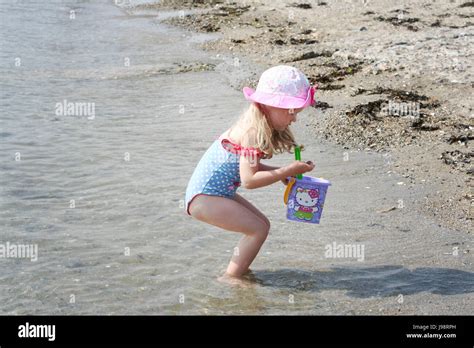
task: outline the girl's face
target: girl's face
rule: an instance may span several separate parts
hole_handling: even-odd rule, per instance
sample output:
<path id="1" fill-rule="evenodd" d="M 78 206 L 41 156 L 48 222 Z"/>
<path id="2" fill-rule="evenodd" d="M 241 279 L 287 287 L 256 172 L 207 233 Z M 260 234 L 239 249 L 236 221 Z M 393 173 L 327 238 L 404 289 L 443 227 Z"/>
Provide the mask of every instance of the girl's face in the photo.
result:
<path id="1" fill-rule="evenodd" d="M 305 109 L 304 108 L 290 109 L 283 109 L 261 104 L 262 110 L 269 120 L 273 128 L 279 131 L 285 130 L 292 122 L 296 122 L 296 117 L 298 113 Z"/>

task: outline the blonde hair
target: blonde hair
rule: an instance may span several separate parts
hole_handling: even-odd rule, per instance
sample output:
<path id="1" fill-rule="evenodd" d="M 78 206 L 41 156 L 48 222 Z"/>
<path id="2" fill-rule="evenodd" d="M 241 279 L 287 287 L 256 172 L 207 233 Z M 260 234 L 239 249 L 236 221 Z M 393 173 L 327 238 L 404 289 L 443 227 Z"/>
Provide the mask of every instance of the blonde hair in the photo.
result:
<path id="1" fill-rule="evenodd" d="M 272 158 L 275 153 L 291 152 L 292 149 L 296 144 L 293 133 L 288 127 L 284 131 L 279 131 L 273 128 L 257 103 L 252 103 L 249 107 L 240 117 L 233 127 L 237 126 L 244 131 L 241 141 L 241 145 L 245 147 L 253 147 L 263 152 L 264 154 L 263 158 Z"/>

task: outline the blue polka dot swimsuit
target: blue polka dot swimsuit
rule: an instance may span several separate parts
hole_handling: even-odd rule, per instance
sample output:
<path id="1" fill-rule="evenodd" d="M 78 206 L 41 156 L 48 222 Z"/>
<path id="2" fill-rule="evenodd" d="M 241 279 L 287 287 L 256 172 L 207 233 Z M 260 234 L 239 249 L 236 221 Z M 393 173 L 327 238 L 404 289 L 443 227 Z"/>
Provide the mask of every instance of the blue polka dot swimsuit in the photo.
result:
<path id="1" fill-rule="evenodd" d="M 201 194 L 215 196 L 230 198 L 234 198 L 237 188 L 241 185 L 240 174 L 240 155 L 249 156 L 262 157 L 263 153 L 257 149 L 241 147 L 222 136 L 211 145 L 200 160 L 192 175 L 187 187 L 185 199 L 186 205 L 186 211 L 189 215 L 189 206 L 191 202 L 196 196 Z"/>

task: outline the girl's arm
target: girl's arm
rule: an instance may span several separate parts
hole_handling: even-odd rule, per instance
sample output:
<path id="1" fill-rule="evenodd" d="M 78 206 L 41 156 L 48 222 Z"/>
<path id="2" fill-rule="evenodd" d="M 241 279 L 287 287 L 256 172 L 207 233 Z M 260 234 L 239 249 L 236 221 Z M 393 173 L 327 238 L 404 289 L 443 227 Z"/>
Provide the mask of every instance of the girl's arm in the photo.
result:
<path id="1" fill-rule="evenodd" d="M 261 163 L 259 163 L 259 171 L 269 171 L 279 169 L 280 167 L 269 166 Z M 285 185 L 289 184 L 288 183 L 288 179 L 286 178 L 282 179 L 281 178 L 281 182 Z"/>
<path id="2" fill-rule="evenodd" d="M 289 172 L 288 168 L 284 167 L 275 169 L 267 170 L 261 170 L 261 165 L 257 157 L 250 157 L 240 156 L 240 171 L 241 183 L 244 188 L 249 189 L 253 189 L 261 187 L 270 185 L 285 178 L 289 176 Z"/>
<path id="3" fill-rule="evenodd" d="M 270 185 L 278 181 L 286 179 L 286 177 L 305 173 L 312 170 L 314 168 L 314 164 L 300 161 L 296 161 L 287 166 L 270 170 L 259 170 L 260 166 L 259 158 L 255 157 L 240 156 L 240 174 L 242 186 L 247 189 L 253 189 Z"/>
<path id="4" fill-rule="evenodd" d="M 269 171 L 279 169 L 280 167 L 269 166 L 262 163 L 259 163 L 259 171 Z"/>
<path id="5" fill-rule="evenodd" d="M 286 177 L 304 173 L 312 170 L 315 166 L 311 162 L 307 163 L 300 161 L 296 161 L 289 165 L 280 168 L 267 166 L 260 163 L 260 158 L 257 156 L 248 156 L 240 155 L 240 169 L 241 185 L 247 189 L 253 189 L 270 185 L 278 181 L 286 179 Z M 253 147 L 256 142 L 256 132 L 254 129 L 250 129 L 241 140 L 241 145 L 245 147 Z M 266 170 L 262 168 L 270 168 L 270 170 Z"/>

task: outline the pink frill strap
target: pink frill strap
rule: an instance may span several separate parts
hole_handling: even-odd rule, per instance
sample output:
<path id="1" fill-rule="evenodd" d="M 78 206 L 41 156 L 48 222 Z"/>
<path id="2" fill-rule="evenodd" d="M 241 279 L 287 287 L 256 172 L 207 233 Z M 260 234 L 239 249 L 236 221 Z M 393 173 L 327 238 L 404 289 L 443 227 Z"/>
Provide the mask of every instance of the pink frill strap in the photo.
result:
<path id="1" fill-rule="evenodd" d="M 251 147 L 243 147 L 230 141 L 230 140 L 223 138 L 222 137 L 221 143 L 224 149 L 234 154 L 246 157 L 263 157 L 264 153 L 261 151 L 255 148 Z"/>

